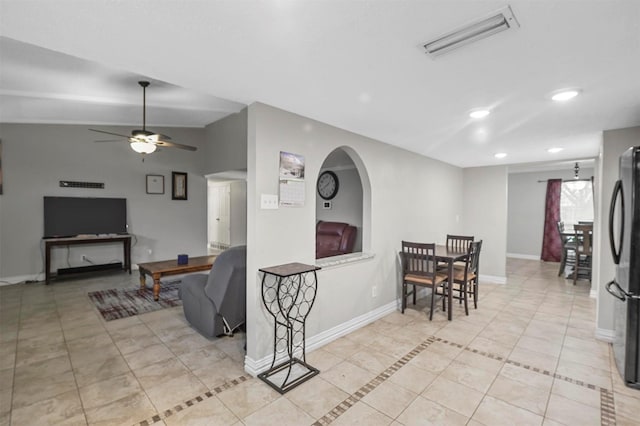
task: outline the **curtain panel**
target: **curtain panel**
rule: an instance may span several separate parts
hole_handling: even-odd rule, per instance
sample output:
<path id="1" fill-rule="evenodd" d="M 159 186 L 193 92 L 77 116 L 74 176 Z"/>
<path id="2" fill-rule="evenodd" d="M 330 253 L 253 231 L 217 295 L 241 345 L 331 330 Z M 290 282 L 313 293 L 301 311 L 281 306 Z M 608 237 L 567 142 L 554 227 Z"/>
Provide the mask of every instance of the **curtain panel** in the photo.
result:
<path id="1" fill-rule="evenodd" d="M 557 262 L 561 261 L 562 241 L 558 229 L 557 224 L 560 220 L 560 204 L 562 179 L 548 179 L 547 186 L 545 206 L 545 215 L 544 228 L 541 258 L 542 261 Z"/>

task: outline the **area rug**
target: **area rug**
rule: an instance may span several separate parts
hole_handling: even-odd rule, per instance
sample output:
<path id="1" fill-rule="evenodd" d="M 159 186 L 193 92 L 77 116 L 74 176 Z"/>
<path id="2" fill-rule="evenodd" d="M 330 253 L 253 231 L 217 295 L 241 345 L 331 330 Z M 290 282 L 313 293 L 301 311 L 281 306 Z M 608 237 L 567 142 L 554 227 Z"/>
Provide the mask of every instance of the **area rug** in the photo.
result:
<path id="1" fill-rule="evenodd" d="M 178 292 L 180 281 L 162 284 L 159 301 L 153 301 L 153 291 L 148 288 L 142 293 L 139 292 L 139 288 L 133 289 L 112 289 L 93 292 L 88 293 L 88 295 L 106 321 L 109 321 L 154 311 L 170 307 L 181 306 L 182 302 L 178 296 Z"/>

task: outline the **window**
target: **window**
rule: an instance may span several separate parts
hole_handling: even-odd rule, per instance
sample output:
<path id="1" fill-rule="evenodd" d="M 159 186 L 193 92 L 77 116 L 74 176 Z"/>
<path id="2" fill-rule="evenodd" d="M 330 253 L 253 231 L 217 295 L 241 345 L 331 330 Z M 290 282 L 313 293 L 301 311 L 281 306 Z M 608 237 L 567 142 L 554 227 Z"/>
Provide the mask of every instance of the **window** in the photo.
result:
<path id="1" fill-rule="evenodd" d="M 575 224 L 581 221 L 593 221 L 594 214 L 593 191 L 591 180 L 578 180 L 574 181 L 562 182 L 561 192 L 560 215 L 562 221 L 566 224 Z"/>

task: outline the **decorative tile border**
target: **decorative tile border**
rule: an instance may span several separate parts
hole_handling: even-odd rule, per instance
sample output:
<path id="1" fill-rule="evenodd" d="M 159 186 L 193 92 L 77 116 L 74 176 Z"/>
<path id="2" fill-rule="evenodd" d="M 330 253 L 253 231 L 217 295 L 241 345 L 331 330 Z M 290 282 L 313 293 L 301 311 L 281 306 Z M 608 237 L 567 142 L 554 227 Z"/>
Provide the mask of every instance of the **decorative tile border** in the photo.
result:
<path id="1" fill-rule="evenodd" d="M 226 382 L 210 391 L 204 393 L 166 410 L 140 422 L 134 424 L 133 426 L 148 426 L 161 421 L 166 418 L 171 416 L 181 411 L 216 395 L 241 383 L 251 379 L 251 376 L 245 375 Z"/>
<path id="2" fill-rule="evenodd" d="M 601 426 L 615 426 L 616 422 L 615 417 L 615 408 L 613 394 L 611 390 L 542 369 L 511 360 L 499 355 L 476 349 L 437 337 L 431 336 L 406 355 L 397 361 L 383 372 L 335 407 L 321 418 L 315 422 L 312 426 L 324 426 L 328 425 L 340 416 L 399 369 L 434 342 L 438 342 L 452 346 L 492 359 L 503 362 L 541 374 L 594 390 L 599 390 L 601 398 Z"/>
<path id="3" fill-rule="evenodd" d="M 603 388 L 600 389 L 601 405 L 601 426 L 616 426 L 616 421 L 615 408 L 613 392 Z"/>
<path id="4" fill-rule="evenodd" d="M 325 426 L 330 424 L 395 373 L 433 343 L 438 342 L 452 346 L 492 359 L 503 362 L 590 389 L 600 391 L 601 409 L 601 426 L 616 426 L 614 396 L 611 390 L 542 369 L 505 358 L 499 355 L 476 349 L 437 337 L 431 336 L 424 341 L 373 379 L 337 405 L 321 418 L 314 422 L 312 426 Z M 243 375 L 233 380 L 226 382 L 210 391 L 204 393 L 164 411 L 138 423 L 132 426 L 148 426 L 158 422 L 196 404 L 252 378 L 248 375 Z"/>
<path id="5" fill-rule="evenodd" d="M 312 426 L 324 426 L 329 424 L 340 416 L 378 386 L 384 382 L 402 367 L 424 350 L 436 340 L 433 336 L 431 336 L 393 364 L 373 379 L 344 400 L 322 417 L 312 424 Z"/>

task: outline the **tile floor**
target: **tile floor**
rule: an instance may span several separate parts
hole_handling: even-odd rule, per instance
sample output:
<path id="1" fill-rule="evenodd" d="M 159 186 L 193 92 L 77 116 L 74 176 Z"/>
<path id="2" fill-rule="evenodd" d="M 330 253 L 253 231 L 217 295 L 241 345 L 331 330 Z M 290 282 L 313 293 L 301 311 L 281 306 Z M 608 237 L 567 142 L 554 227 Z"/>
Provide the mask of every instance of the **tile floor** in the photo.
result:
<path id="1" fill-rule="evenodd" d="M 640 424 L 640 391 L 624 387 L 612 362 L 610 346 L 593 338 L 596 300 L 589 298 L 589 283 L 582 281 L 576 286 L 556 276 L 557 265 L 509 258 L 507 285 L 481 284 L 479 308 L 466 317 L 460 306 L 454 306 L 454 320 L 449 322 L 440 310 L 429 323 L 424 299 L 401 315 L 398 311 L 308 354 L 307 362 L 322 371 L 319 375 L 283 396 L 242 370 L 244 336 L 211 340 L 203 338 L 188 326 L 179 307 L 105 323 L 89 301 L 86 292 L 109 288 L 135 286 L 138 278 L 121 274 L 60 282 L 50 286 L 31 284 L 0 287 L 0 425 L 78 424 L 131 425 L 276 425 L 374 425 L 455 424 L 468 425 L 625 425 Z"/>

